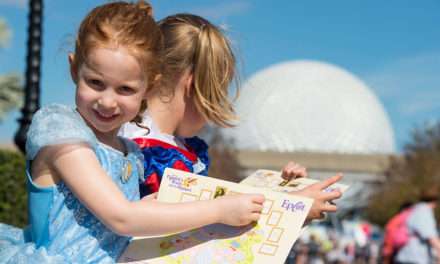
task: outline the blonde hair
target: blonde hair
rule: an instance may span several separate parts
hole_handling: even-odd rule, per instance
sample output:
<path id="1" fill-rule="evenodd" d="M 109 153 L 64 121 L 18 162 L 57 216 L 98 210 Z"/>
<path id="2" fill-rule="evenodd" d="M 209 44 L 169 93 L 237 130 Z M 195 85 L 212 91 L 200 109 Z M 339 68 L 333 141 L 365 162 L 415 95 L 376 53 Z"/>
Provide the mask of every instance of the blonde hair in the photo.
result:
<path id="1" fill-rule="evenodd" d="M 147 77 L 148 89 L 154 88 L 161 73 L 161 58 L 163 50 L 163 36 L 158 26 L 152 16 L 152 8 L 150 4 L 141 0 L 136 3 L 121 2 L 113 2 L 99 6 L 90 11 L 81 23 L 77 35 L 75 43 L 74 59 L 72 63 L 73 72 L 77 74 L 80 66 L 86 60 L 87 56 L 93 48 L 101 47 L 105 46 L 109 47 L 125 47 L 137 59 L 143 71 Z M 138 113 L 144 112 L 146 105 L 144 101 Z M 140 116 L 135 118 L 135 122 L 139 120 Z"/>
<path id="2" fill-rule="evenodd" d="M 164 58 L 164 68 L 165 82 L 175 82 L 186 70 L 190 70 L 193 76 L 193 88 L 191 92 L 194 96 L 194 102 L 199 112 L 208 120 L 222 127 L 231 127 L 237 119 L 232 103 L 228 96 L 228 90 L 229 86 L 234 79 L 237 80 L 236 75 L 236 59 L 234 55 L 229 41 L 221 31 L 221 30 L 202 17 L 190 14 L 177 14 L 165 18 L 159 22 L 159 26 L 163 34 L 165 43 Z M 165 86 L 172 87 L 174 86 L 165 83 Z M 236 96 L 238 96 L 238 88 Z"/>

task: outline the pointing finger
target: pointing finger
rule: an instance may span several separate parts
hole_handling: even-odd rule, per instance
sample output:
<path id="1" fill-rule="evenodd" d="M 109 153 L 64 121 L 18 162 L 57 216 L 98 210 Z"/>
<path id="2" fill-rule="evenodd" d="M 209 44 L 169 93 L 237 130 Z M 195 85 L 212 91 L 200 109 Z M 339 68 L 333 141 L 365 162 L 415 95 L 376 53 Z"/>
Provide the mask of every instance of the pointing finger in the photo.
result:
<path id="1" fill-rule="evenodd" d="M 327 192 L 322 194 L 321 198 L 326 201 L 329 201 L 337 199 L 341 197 L 342 195 L 343 194 L 339 191 L 333 191 L 331 192 Z"/>
<path id="2" fill-rule="evenodd" d="M 325 189 L 335 183 L 342 179 L 342 174 L 336 174 L 336 175 L 329 178 L 325 180 L 318 183 L 317 184 L 319 185 L 320 189 Z"/>
<path id="3" fill-rule="evenodd" d="M 336 212 L 337 210 L 337 206 L 335 205 L 327 204 L 323 206 L 322 211 L 327 212 Z"/>

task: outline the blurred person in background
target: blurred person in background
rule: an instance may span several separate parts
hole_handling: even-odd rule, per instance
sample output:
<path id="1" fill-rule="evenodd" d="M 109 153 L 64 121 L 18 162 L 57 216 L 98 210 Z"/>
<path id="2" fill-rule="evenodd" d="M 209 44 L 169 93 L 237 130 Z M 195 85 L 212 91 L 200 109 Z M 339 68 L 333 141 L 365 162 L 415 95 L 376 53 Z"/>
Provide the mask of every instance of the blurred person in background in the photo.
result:
<path id="1" fill-rule="evenodd" d="M 434 211 L 440 194 L 438 185 L 431 185 L 423 190 L 420 197 L 420 201 L 414 205 L 411 213 L 406 222 L 410 235 L 409 241 L 397 252 L 394 263 L 412 263 L 417 264 L 436 263 L 440 263 L 439 259 L 435 257 L 440 255 L 440 241 L 437 230 L 436 221 L 434 215 Z"/>
<path id="2" fill-rule="evenodd" d="M 385 226 L 383 241 L 381 251 L 382 263 L 387 264 L 393 263 L 396 255 L 400 248 L 404 246 L 409 240 L 409 231 L 406 224 L 407 219 L 411 213 L 413 208 L 413 202 L 409 202 L 407 201 L 401 205 L 398 212 L 393 216 L 389 219 Z"/>

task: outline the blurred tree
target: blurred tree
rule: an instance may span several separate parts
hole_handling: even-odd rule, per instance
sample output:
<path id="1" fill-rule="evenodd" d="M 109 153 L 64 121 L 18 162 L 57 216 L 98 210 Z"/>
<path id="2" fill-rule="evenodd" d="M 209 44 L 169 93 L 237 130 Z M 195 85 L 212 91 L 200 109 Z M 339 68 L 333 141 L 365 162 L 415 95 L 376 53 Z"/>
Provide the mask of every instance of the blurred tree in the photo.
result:
<path id="1" fill-rule="evenodd" d="M 9 74 L 5 75 L 1 75 L 0 78 L 0 121 L 5 117 L 6 113 L 21 106 L 22 102 L 23 91 L 20 85 L 20 77 L 16 74 Z"/>
<path id="2" fill-rule="evenodd" d="M 413 133 L 411 141 L 405 146 L 403 156 L 393 158 L 391 164 L 386 173 L 387 181 L 373 197 L 367 209 L 367 217 L 372 221 L 383 226 L 399 209 L 403 204 L 419 201 L 420 191 L 434 184 L 440 184 L 440 120 L 437 123 L 423 126 L 422 128 L 416 128 Z M 436 217 L 440 216 L 440 206 L 437 206 Z"/>
<path id="3" fill-rule="evenodd" d="M 20 76 L 14 73 L 10 73 L 12 74 L 0 75 L 0 121 L 5 117 L 6 113 L 12 110 L 21 106 L 23 93 L 22 87 L 20 85 Z M 11 32 L 4 19 L 0 18 L 0 49 L 5 48 L 8 44 L 11 36 Z"/>
<path id="4" fill-rule="evenodd" d="M 25 174 L 25 157 L 19 152 L 12 150 L 0 149 L 0 222 L 10 224 L 15 226 L 24 227 L 27 223 L 27 201 L 26 180 L 24 176 Z"/>

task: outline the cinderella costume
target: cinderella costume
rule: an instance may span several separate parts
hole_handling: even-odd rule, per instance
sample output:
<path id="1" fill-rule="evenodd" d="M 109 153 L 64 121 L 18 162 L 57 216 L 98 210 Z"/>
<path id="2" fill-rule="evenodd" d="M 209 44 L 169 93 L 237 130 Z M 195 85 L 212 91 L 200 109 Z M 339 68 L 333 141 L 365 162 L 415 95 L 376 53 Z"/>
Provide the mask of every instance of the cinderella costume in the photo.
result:
<path id="1" fill-rule="evenodd" d="M 47 187 L 38 187 L 32 180 L 29 163 L 34 159 L 41 148 L 56 144 L 85 142 L 93 149 L 102 167 L 124 195 L 130 201 L 139 200 L 139 187 L 140 175 L 143 176 L 142 154 L 136 144 L 126 139 L 121 139 L 126 148 L 127 155 L 99 142 L 93 133 L 76 110 L 66 106 L 54 104 L 39 110 L 34 117 L 28 133 L 28 140 L 26 144 L 26 151 L 27 167 L 26 172 L 29 197 L 29 226 L 23 230 L 0 223 L 0 263 L 114 263 L 126 247 L 131 238 L 116 234 L 110 230 L 85 207 L 62 181 L 53 186 Z"/>
<path id="2" fill-rule="evenodd" d="M 172 168 L 207 176 L 209 167 L 208 145 L 201 139 L 197 137 L 187 138 L 182 139 L 174 136 L 163 133 L 160 130 L 154 123 L 151 117 L 145 112 L 140 125 L 133 123 L 128 123 L 124 124 L 118 134 L 131 139 L 137 143 L 144 155 L 144 174 L 145 180 L 140 185 L 140 189 L 141 197 L 158 191 L 159 189 L 161 178 L 166 168 Z"/>

